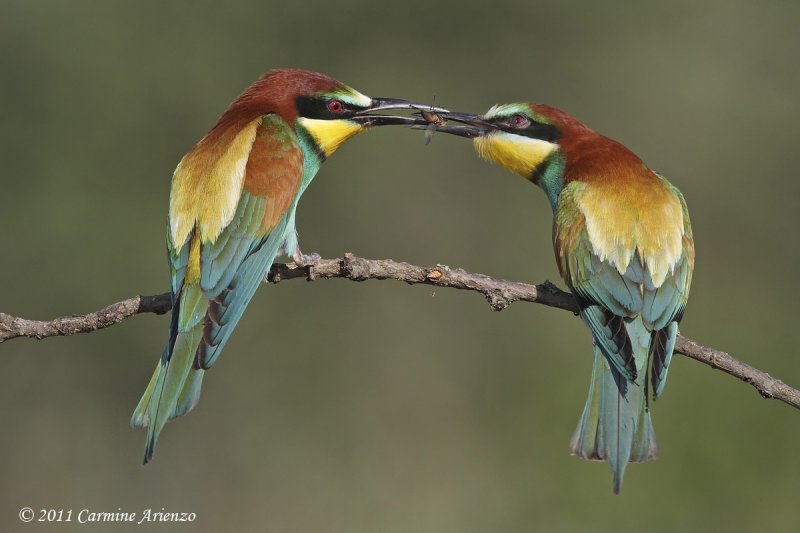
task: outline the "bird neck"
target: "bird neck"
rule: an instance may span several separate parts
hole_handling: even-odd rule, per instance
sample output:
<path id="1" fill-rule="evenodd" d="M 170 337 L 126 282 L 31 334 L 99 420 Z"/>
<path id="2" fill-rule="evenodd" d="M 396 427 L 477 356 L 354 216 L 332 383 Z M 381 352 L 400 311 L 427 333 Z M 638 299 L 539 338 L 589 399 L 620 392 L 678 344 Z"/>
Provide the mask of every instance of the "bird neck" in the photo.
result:
<path id="1" fill-rule="evenodd" d="M 530 179 L 533 183 L 539 186 L 546 194 L 554 213 L 555 211 L 559 196 L 564 187 L 564 178 L 565 160 L 563 154 L 559 149 L 555 149 L 538 165 L 534 169 L 533 173 Z"/>
<path id="2" fill-rule="evenodd" d="M 563 187 L 564 163 L 559 145 L 554 142 L 503 131 L 496 131 L 491 133 L 475 137 L 473 141 L 474 147 L 479 156 L 500 166 L 540 186 L 546 193 L 554 211 L 559 193 Z"/>
<path id="3" fill-rule="evenodd" d="M 320 147 L 314 138 L 305 128 L 296 126 L 295 130 L 303 155 L 303 168 L 301 182 L 297 197 L 299 197 L 310 183 L 326 158 L 326 154 Z"/>

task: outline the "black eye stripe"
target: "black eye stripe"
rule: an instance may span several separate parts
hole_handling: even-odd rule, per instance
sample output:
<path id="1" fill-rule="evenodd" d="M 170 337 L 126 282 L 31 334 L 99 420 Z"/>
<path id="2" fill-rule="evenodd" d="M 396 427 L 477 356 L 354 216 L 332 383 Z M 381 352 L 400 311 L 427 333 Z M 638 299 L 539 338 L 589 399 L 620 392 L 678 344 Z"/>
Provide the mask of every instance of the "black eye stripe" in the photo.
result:
<path id="1" fill-rule="evenodd" d="M 327 107 L 335 99 L 317 98 L 305 96 L 298 96 L 295 101 L 299 116 L 308 118 L 319 119 L 335 119 L 346 118 L 353 115 L 358 111 L 350 105 L 339 99 L 335 100 L 341 103 L 342 109 L 336 113 Z"/>
<path id="2" fill-rule="evenodd" d="M 503 123 L 506 121 L 513 121 L 516 114 L 509 117 L 498 117 L 493 121 L 501 130 L 518 135 L 543 140 L 549 142 L 554 142 L 561 138 L 561 134 L 557 127 L 551 124 L 537 122 L 530 117 L 525 117 L 530 121 L 530 125 L 523 129 L 517 128 Z"/>
<path id="3" fill-rule="evenodd" d="M 561 133 L 556 126 L 551 124 L 533 123 L 527 130 L 533 132 L 537 138 L 550 142 L 554 142 L 559 140 L 561 136 Z"/>

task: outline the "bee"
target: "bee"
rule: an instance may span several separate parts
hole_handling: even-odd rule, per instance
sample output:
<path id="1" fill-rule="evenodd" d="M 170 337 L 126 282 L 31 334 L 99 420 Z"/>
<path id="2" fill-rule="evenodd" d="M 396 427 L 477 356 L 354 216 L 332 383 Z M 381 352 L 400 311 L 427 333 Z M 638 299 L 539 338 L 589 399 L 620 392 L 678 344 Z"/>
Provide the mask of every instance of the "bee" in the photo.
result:
<path id="1" fill-rule="evenodd" d="M 424 144 L 427 145 L 429 144 L 435 131 L 436 131 L 437 126 L 442 126 L 446 124 L 447 120 L 433 112 L 420 109 L 420 114 L 424 120 L 429 124 L 425 129 L 424 138 Z"/>

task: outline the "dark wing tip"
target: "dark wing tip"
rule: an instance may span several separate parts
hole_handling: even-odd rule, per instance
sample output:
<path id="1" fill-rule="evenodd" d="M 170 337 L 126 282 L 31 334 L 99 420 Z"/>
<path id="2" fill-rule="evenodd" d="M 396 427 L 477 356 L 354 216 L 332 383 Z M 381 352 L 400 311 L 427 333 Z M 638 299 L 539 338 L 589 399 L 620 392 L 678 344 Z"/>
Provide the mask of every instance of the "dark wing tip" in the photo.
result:
<path id="1" fill-rule="evenodd" d="M 608 310 L 604 310 L 607 324 L 612 334 L 611 341 L 618 347 L 620 356 L 622 357 L 624 368 L 627 372 L 626 377 L 632 381 L 636 380 L 638 376 L 633 350 L 630 338 L 625 327 L 625 322 L 624 318 L 617 315 Z"/>

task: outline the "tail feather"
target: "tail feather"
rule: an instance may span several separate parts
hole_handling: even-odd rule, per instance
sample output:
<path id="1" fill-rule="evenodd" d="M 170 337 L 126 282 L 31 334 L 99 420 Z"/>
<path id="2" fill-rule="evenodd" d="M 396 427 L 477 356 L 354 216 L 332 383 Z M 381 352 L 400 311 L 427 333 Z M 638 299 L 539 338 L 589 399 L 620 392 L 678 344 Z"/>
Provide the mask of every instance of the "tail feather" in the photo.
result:
<path id="1" fill-rule="evenodd" d="M 650 334 L 638 319 L 626 325 L 634 350 L 638 376 L 636 381 L 629 381 L 605 357 L 599 347 L 594 346 L 594 364 L 588 398 L 578 425 L 571 439 L 571 453 L 589 460 L 607 460 L 614 474 L 613 491 L 619 493 L 627 462 L 639 462 L 655 458 L 657 450 L 647 397 L 648 392 L 646 367 Z"/>
<path id="2" fill-rule="evenodd" d="M 147 427 L 147 434 L 144 463 L 149 462 L 152 458 L 159 434 L 167 421 L 187 412 L 198 402 L 203 373 L 193 366 L 198 347 L 202 339 L 205 312 L 208 308 L 209 302 L 199 285 L 183 285 L 179 293 L 176 307 L 173 311 L 172 332 L 168 343 L 146 390 L 134 412 L 131 422 L 136 427 Z"/>
<path id="3" fill-rule="evenodd" d="M 187 332 L 178 333 L 172 355 L 168 360 L 162 359 L 148 406 L 148 429 L 144 459 L 145 464 L 152 459 L 159 435 L 168 419 L 173 418 L 178 407 L 178 402 L 185 385 L 193 364 L 197 348 L 202 338 L 202 324 L 198 324 Z"/>
<path id="4" fill-rule="evenodd" d="M 192 368 L 180 394 L 175 411 L 169 417 L 167 421 L 183 416 L 193 409 L 197 404 L 199 400 L 204 370 L 200 369 Z M 148 426 L 150 418 L 149 415 L 149 406 L 155 386 L 162 372 L 162 365 L 160 360 L 150 380 L 150 381 L 133 414 L 130 422 L 132 427 L 137 428 L 144 428 Z"/>
<path id="5" fill-rule="evenodd" d="M 147 427 L 149 420 L 148 410 L 151 397 L 160 373 L 161 365 L 161 359 L 159 362 L 152 376 L 144 393 L 140 399 L 135 409 L 130 422 L 131 426 L 135 428 L 142 428 Z M 162 355 L 162 361 L 165 356 L 167 355 Z M 165 346 L 165 353 L 167 349 Z"/>
<path id="6" fill-rule="evenodd" d="M 195 407 L 199 401 L 203 377 L 206 371 L 202 369 L 192 368 L 190 371 L 179 397 L 175 411 L 173 412 L 168 421 L 185 415 Z"/>
<path id="7" fill-rule="evenodd" d="M 209 287 L 204 290 L 202 282 L 185 282 L 179 289 L 173 311 L 169 340 L 159 363 L 131 419 L 133 427 L 147 427 L 147 433 L 144 464 L 152 459 L 159 434 L 167 421 L 184 415 L 196 406 L 199 400 L 203 377 L 207 368 L 213 365 L 279 250 L 286 228 L 286 216 L 280 226 L 251 248 L 250 255 L 243 260 L 231 277 L 227 287 L 211 300 L 208 293 Z"/>

